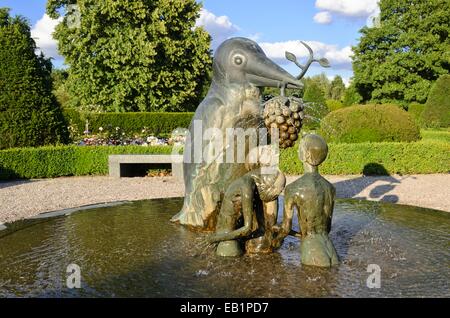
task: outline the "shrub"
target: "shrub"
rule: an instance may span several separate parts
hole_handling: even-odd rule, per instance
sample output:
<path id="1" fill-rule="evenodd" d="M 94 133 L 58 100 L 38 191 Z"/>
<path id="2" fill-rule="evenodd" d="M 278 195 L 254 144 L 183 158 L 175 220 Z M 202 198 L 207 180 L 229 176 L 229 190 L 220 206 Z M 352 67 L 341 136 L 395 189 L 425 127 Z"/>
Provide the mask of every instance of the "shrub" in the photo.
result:
<path id="1" fill-rule="evenodd" d="M 427 127 L 450 127 L 450 75 L 446 74 L 439 77 L 439 78 L 434 84 L 431 89 L 421 117 L 423 124 Z"/>
<path id="2" fill-rule="evenodd" d="M 420 129 L 409 114 L 395 105 L 359 105 L 355 106 L 346 107 L 330 113 L 322 120 L 320 132 L 328 142 L 355 143 L 365 142 L 402 141 L 410 142 L 415 141 L 420 139 Z"/>
<path id="3" fill-rule="evenodd" d="M 416 102 L 412 102 L 408 107 L 408 113 L 412 115 L 418 125 L 421 125 L 421 116 L 425 106 L 426 105 L 418 103 Z"/>
<path id="4" fill-rule="evenodd" d="M 60 107 L 52 93 L 51 60 L 35 55 L 36 45 L 31 37 L 30 28 L 27 21 L 20 17 L 11 18 L 7 9 L 0 7 L 0 136 L 0 149 L 27 146 L 37 146 L 51 144 L 64 143 L 68 141 L 68 135 Z"/>
<path id="5" fill-rule="evenodd" d="M 111 113 L 95 113 L 79 112 L 74 109 L 66 109 L 64 113 L 68 122 L 77 126 L 80 132 L 84 131 L 87 118 L 89 125 L 89 130 L 96 133 L 101 126 L 106 131 L 111 131 L 118 127 L 123 131 L 130 133 L 139 133 L 145 126 L 147 131 L 157 135 L 164 134 L 170 134 L 177 128 L 188 128 L 194 113 L 145 112 Z"/>
<path id="6" fill-rule="evenodd" d="M 411 174 L 446 173 L 450 172 L 450 148 L 449 143 L 436 141 L 421 141 L 410 143 L 401 142 L 361 143 L 349 144 L 345 143 L 333 144 L 329 144 L 329 152 L 328 157 L 320 167 L 320 172 L 324 174 Z M 281 151 L 280 163 L 280 167 L 283 172 L 287 174 L 299 174 L 303 173 L 302 163 L 298 159 L 298 146 Z"/>

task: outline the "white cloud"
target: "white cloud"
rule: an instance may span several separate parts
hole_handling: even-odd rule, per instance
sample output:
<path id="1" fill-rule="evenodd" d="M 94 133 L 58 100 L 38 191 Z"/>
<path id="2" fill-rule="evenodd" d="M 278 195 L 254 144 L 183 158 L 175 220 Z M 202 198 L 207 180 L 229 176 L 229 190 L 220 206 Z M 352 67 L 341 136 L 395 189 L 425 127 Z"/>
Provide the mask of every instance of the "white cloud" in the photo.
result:
<path id="1" fill-rule="evenodd" d="M 222 42 L 230 37 L 238 31 L 239 27 L 231 22 L 227 16 L 217 16 L 211 12 L 205 9 L 201 9 L 200 13 L 200 17 L 196 20 L 196 26 L 202 26 L 208 31 L 212 38 L 212 48 L 214 49 Z"/>
<path id="2" fill-rule="evenodd" d="M 345 87 L 347 88 L 349 87 L 351 82 L 351 78 L 349 77 L 342 77 Z"/>
<path id="3" fill-rule="evenodd" d="M 354 17 L 362 17 L 366 18 L 373 14 L 378 8 L 378 0 L 316 0 L 315 6 L 319 9 L 328 11 L 345 16 Z"/>
<path id="4" fill-rule="evenodd" d="M 332 17 L 329 11 L 323 11 L 318 13 L 313 18 L 316 23 L 323 24 L 330 24 L 332 21 Z"/>
<path id="5" fill-rule="evenodd" d="M 314 58 L 320 58 L 324 57 L 329 60 L 332 69 L 342 69 L 351 70 L 351 55 L 353 54 L 350 46 L 340 48 L 336 45 L 328 44 L 316 41 L 304 41 L 310 46 L 314 52 Z M 303 44 L 296 40 L 291 41 L 268 43 L 269 42 L 259 43 L 262 48 L 268 57 L 280 64 L 286 64 L 291 63 L 285 57 L 285 52 L 288 51 L 295 54 L 299 60 L 309 56 L 309 53 Z"/>
<path id="6" fill-rule="evenodd" d="M 58 54 L 57 49 L 57 41 L 53 38 L 52 34 L 54 31 L 57 24 L 63 19 L 61 18 L 57 20 L 52 19 L 45 13 L 42 18 L 38 20 L 31 30 L 31 35 L 35 41 L 38 48 L 38 52 L 43 52 L 46 57 L 52 57 L 56 59 L 62 59 L 62 57 Z"/>
<path id="7" fill-rule="evenodd" d="M 254 33 L 256 34 L 252 34 L 248 36 L 248 38 L 256 42 L 257 41 L 261 38 L 261 33 Z"/>
<path id="8" fill-rule="evenodd" d="M 369 16 L 366 21 L 366 25 L 369 27 L 379 27 L 380 25 L 380 14 L 381 12 L 379 7 L 377 7 L 377 9 L 369 15 Z"/>

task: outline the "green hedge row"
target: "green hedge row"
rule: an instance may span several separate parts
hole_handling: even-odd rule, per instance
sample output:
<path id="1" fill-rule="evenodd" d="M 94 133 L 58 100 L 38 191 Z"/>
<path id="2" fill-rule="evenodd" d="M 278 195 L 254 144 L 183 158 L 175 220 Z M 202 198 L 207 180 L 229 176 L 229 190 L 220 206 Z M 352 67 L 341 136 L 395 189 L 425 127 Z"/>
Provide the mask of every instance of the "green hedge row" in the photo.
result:
<path id="1" fill-rule="evenodd" d="M 106 146 L 88 147 L 82 147 L 81 146 L 52 146 L 36 148 L 19 148 L 4 150 L 0 151 L 0 179 L 35 178 L 47 178 L 63 176 L 102 175 L 108 174 L 108 156 L 111 154 L 170 154 L 173 148 L 169 146 L 154 146 L 150 147 L 136 146 L 118 146 L 110 147 Z"/>
<path id="2" fill-rule="evenodd" d="M 444 130 L 445 129 L 440 130 L 434 129 L 422 129 L 421 132 L 422 139 L 425 140 L 441 141 L 450 143 L 450 129 Z"/>
<path id="3" fill-rule="evenodd" d="M 321 173 L 326 174 L 409 174 L 446 173 L 450 172 L 450 146 L 448 142 L 434 141 L 422 141 L 413 143 L 386 143 L 330 144 L 328 158 L 321 167 Z M 108 174 L 108 155 L 113 154 L 170 154 L 172 149 L 168 146 L 143 147 L 139 146 L 121 146 L 109 147 L 105 146 L 91 147 L 67 146 L 58 146 L 54 147 L 28 148 L 19 148 L 0 151 L 0 179 L 59 177 L 58 176 L 104 175 Z M 303 169 L 297 155 L 297 146 L 281 151 L 280 167 L 283 172 L 293 175 L 302 173 Z"/>
<path id="4" fill-rule="evenodd" d="M 343 143 L 335 144 L 330 144 L 328 157 L 324 163 L 320 166 L 320 172 L 324 174 L 374 174 L 378 175 L 395 174 L 413 174 L 446 173 L 450 172 L 450 144 L 446 142 L 434 141 L 421 141 L 419 142 L 407 143 L 391 142 L 347 144 Z M 303 168 L 298 159 L 297 153 L 298 146 L 281 151 L 280 162 L 280 169 L 287 174 L 299 174 L 303 173 Z"/>
<path id="5" fill-rule="evenodd" d="M 131 133 L 139 133 L 145 126 L 149 132 L 156 134 L 170 134 L 177 128 L 188 128 L 194 113 L 190 112 L 183 113 L 167 112 L 138 112 L 116 113 L 99 113 L 79 112 L 74 109 L 64 109 L 64 115 L 68 123 L 76 126 L 81 133 L 85 130 L 86 120 L 88 120 L 89 126 L 89 130 L 94 133 L 99 131 L 100 126 L 106 131 L 111 131 L 118 127 L 122 130 Z"/>

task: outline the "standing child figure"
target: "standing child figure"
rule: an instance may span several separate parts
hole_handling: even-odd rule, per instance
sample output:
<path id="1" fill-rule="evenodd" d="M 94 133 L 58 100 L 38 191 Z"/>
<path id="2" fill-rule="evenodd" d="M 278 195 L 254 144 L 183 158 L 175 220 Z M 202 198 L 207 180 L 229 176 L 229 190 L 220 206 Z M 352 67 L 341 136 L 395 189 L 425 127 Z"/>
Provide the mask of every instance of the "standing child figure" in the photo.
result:
<path id="1" fill-rule="evenodd" d="M 299 159 L 303 162 L 304 170 L 304 175 L 286 187 L 285 192 L 285 200 L 283 220 L 281 228 L 274 229 L 279 232 L 273 242 L 273 247 L 279 247 L 284 239 L 291 231 L 294 208 L 298 210 L 298 218 L 300 225 L 300 231 L 301 243 L 300 247 L 302 263 L 306 265 L 328 267 L 338 264 L 338 257 L 332 242 L 328 237 L 331 227 L 332 216 L 336 192 L 334 186 L 319 174 L 318 167 L 327 157 L 328 149 L 326 142 L 321 136 L 313 134 L 309 134 L 304 136 L 299 145 Z"/>

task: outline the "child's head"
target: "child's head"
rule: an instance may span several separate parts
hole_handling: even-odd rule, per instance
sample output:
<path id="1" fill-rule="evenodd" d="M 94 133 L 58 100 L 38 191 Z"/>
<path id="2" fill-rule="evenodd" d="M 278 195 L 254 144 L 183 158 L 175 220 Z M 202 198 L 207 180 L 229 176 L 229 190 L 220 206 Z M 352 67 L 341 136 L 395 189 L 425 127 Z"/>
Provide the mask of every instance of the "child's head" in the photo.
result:
<path id="1" fill-rule="evenodd" d="M 326 159 L 328 151 L 328 147 L 325 141 L 321 136 L 314 134 L 307 134 L 301 139 L 299 146 L 299 159 L 303 162 L 305 162 L 313 166 L 318 166 Z"/>
<path id="2" fill-rule="evenodd" d="M 286 184 L 286 180 L 284 174 L 278 169 L 272 169 L 273 173 L 269 174 L 261 174 L 254 177 L 257 188 L 259 193 L 260 199 L 264 202 L 269 202 L 275 200 L 283 190 Z"/>

